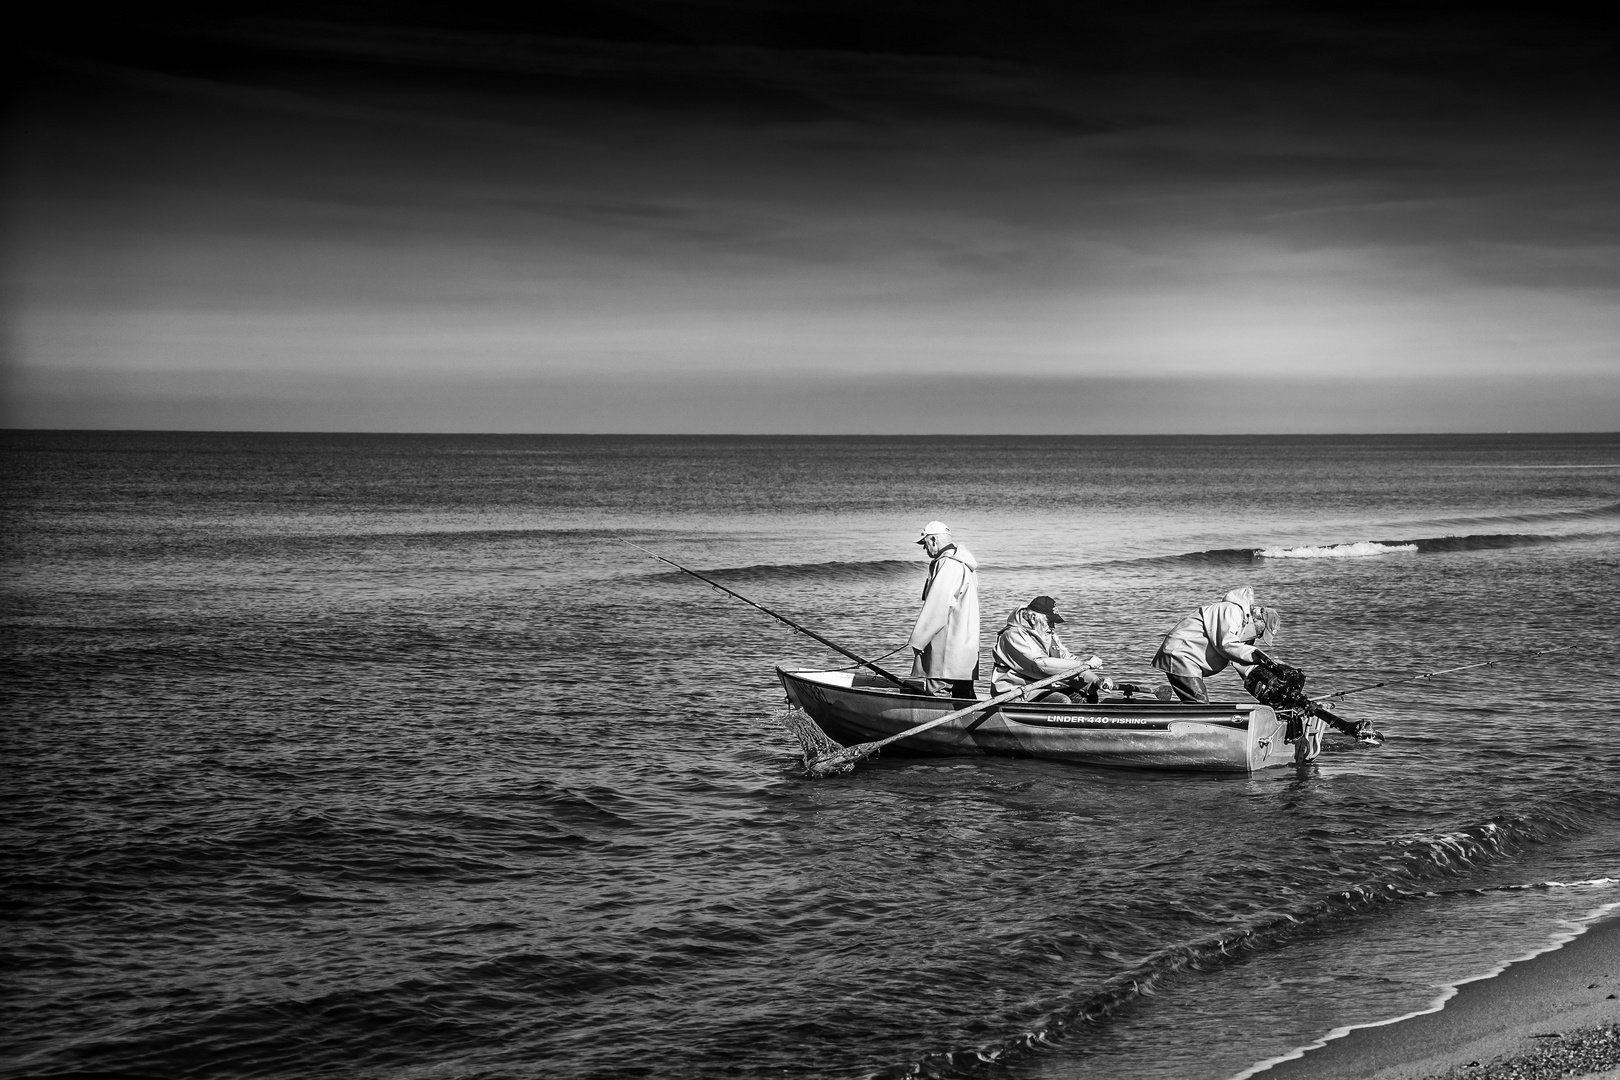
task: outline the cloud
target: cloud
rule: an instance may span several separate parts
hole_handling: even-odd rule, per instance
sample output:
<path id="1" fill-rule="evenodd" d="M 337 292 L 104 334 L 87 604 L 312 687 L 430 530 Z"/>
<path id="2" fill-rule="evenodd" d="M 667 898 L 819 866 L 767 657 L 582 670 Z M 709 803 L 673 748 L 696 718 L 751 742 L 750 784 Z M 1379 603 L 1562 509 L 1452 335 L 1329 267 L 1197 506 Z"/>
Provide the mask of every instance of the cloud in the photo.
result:
<path id="1" fill-rule="evenodd" d="M 425 388 L 451 373 L 487 384 L 595 386 L 608 403 L 631 378 L 797 385 L 807 371 L 854 388 L 875 371 L 898 377 L 1192 380 L 1233 376 L 1372 384 L 1390 378 L 1620 377 L 1620 204 L 1614 198 L 1613 90 L 1580 44 L 1490 15 L 1429 50 L 1418 33 L 1450 25 L 1420 9 L 1408 33 L 1343 14 L 1262 17 L 1249 9 L 1188 12 L 1170 28 L 1100 9 L 978 22 L 954 8 L 910 31 L 904 5 L 804 21 L 805 7 L 650 5 L 611 25 L 566 6 L 554 24 L 483 24 L 479 13 L 423 27 L 339 15 L 321 23 L 274 18 L 133 27 L 129 46 L 105 37 L 35 69 L 9 129 L 5 306 L 14 360 L 30 386 L 54 373 L 123 389 L 48 393 L 54 401 L 147 401 L 178 371 L 220 380 L 222 402 L 263 391 L 266 415 L 307 416 L 275 379 L 320 375 L 368 381 L 375 398 Z M 582 398 L 574 413 L 657 425 L 661 412 L 596 411 Z M 916 425 L 901 397 L 871 422 Z M 507 423 L 495 404 L 486 416 L 455 406 L 464 424 Z M 172 412 L 207 422 L 182 393 Z"/>

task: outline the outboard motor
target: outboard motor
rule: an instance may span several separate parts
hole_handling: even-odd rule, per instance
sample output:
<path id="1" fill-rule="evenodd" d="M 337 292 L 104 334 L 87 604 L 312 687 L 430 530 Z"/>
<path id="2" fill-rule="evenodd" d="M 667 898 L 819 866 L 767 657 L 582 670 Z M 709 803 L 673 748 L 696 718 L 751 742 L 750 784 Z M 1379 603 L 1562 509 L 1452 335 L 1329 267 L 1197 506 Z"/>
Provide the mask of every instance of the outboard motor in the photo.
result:
<path id="1" fill-rule="evenodd" d="M 1335 729 L 1360 741 L 1375 746 L 1384 742 L 1384 735 L 1372 729 L 1368 721 L 1351 721 L 1339 716 L 1323 705 L 1313 701 L 1305 694 L 1306 675 L 1300 669 L 1283 664 L 1255 667 L 1244 680 L 1245 689 L 1259 702 L 1274 709 L 1287 725 L 1285 740 L 1291 743 L 1304 736 L 1306 717 L 1318 717 Z"/>
<path id="2" fill-rule="evenodd" d="M 1271 667 L 1256 666 L 1244 680 L 1245 689 L 1257 700 L 1281 713 L 1287 710 L 1306 710 L 1312 704 L 1303 692 L 1307 676 L 1300 669 L 1282 664 L 1277 664 Z"/>

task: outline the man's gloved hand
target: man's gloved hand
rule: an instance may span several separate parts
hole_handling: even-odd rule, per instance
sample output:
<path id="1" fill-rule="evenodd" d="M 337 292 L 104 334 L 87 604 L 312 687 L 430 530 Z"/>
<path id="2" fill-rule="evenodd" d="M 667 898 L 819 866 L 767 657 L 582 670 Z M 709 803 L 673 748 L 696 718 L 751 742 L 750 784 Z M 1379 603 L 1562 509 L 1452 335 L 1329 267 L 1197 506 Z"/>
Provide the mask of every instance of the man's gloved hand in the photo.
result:
<path id="1" fill-rule="evenodd" d="M 1084 661 L 1084 665 L 1089 668 L 1096 669 L 1104 666 L 1104 660 L 1094 654 Z"/>
<path id="2" fill-rule="evenodd" d="M 1072 683 L 1072 690 L 1085 702 L 1095 704 L 1099 699 L 1100 692 L 1113 692 L 1116 687 L 1114 680 L 1090 669 L 1082 669 Z"/>
<path id="3" fill-rule="evenodd" d="M 1277 662 L 1267 654 L 1259 649 L 1254 649 L 1253 654 L 1254 662 L 1267 670 L 1273 671 L 1278 670 L 1279 666 Z"/>

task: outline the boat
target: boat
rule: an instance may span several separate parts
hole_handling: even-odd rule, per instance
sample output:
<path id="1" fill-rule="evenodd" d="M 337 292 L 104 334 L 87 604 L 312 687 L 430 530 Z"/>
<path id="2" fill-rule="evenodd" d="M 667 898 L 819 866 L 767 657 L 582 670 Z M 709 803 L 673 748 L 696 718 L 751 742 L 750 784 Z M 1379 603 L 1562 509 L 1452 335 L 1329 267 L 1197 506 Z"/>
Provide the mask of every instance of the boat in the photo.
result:
<path id="1" fill-rule="evenodd" d="M 1016 756 L 1091 765 L 1140 769 L 1243 773 L 1314 758 L 1325 724 L 1314 716 L 1305 721 L 1305 737 L 1287 742 L 1287 725 L 1272 708 L 1253 701 L 1193 703 L 1163 701 L 1155 697 L 1120 697 L 1093 704 L 1057 704 L 1011 701 L 972 713 L 899 741 L 885 749 L 888 753 L 939 756 Z M 806 713 L 829 738 L 846 746 L 879 740 L 966 707 L 972 702 L 931 696 L 899 688 L 874 675 L 848 670 L 790 670 L 777 666 L 776 670 L 791 705 Z"/>

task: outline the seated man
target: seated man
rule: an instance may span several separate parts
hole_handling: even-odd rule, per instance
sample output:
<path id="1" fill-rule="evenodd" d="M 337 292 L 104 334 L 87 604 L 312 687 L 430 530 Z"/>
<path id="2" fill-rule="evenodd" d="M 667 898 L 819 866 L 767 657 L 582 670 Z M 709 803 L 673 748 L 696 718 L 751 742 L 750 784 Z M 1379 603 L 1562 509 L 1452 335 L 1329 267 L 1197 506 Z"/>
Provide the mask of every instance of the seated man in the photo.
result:
<path id="1" fill-rule="evenodd" d="M 1073 699 L 1060 688 L 1068 689 L 1076 696 L 1095 701 L 1097 690 L 1114 690 L 1114 682 L 1095 671 L 1103 663 L 1096 655 L 1081 661 L 1061 642 L 1054 625 L 1065 621 L 1056 610 L 1056 602 L 1051 596 L 1041 595 L 1033 599 L 1027 606 L 1013 611 L 997 637 L 993 652 L 992 690 L 998 694 L 1065 671 L 1073 671 L 1075 676 L 1038 693 L 1036 700 L 1051 703 L 1068 703 Z"/>

